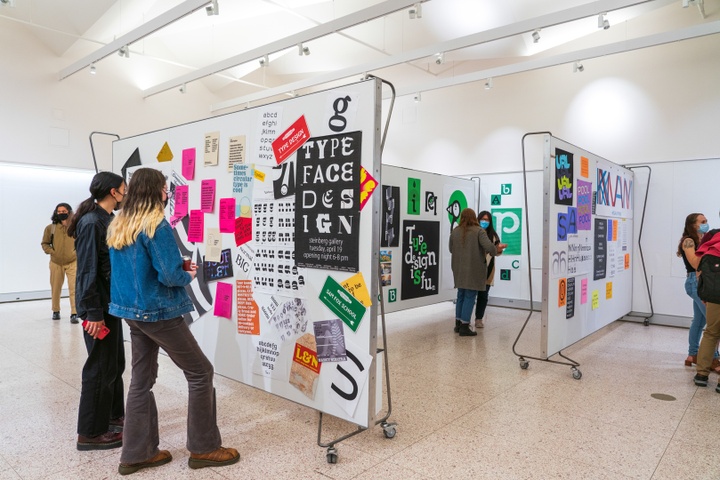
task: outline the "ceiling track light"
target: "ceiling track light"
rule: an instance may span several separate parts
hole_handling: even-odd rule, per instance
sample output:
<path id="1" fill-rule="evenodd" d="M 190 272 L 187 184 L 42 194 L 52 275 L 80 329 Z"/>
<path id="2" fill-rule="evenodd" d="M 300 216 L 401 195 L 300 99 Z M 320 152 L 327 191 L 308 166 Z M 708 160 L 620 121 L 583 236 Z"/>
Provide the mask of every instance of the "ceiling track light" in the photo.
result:
<path id="1" fill-rule="evenodd" d="M 268 67 L 269 65 L 270 59 L 269 61 L 269 56 L 266 54 L 264 57 L 259 60 L 259 63 L 261 67 Z"/>
<path id="2" fill-rule="evenodd" d="M 538 43 L 541 37 L 540 36 L 540 30 L 535 30 L 532 34 L 533 43 Z"/>
<path id="3" fill-rule="evenodd" d="M 493 86 L 493 80 L 491 76 L 490 78 L 486 79 L 485 83 L 484 84 L 484 89 L 487 90 L 491 89 Z"/>
<path id="4" fill-rule="evenodd" d="M 301 56 L 306 55 L 304 56 L 310 55 L 310 51 L 309 47 L 305 46 L 301 43 L 299 43 L 298 46 L 298 55 Z"/>
<path id="5" fill-rule="evenodd" d="M 408 10 L 408 14 L 410 19 L 421 19 L 422 17 L 422 4 L 420 3 L 416 3 Z"/>
<path id="6" fill-rule="evenodd" d="M 205 7 L 206 13 L 208 16 L 219 15 L 219 9 L 218 2 L 217 0 L 213 0 L 210 4 Z"/>
<path id="7" fill-rule="evenodd" d="M 581 64 L 583 63 L 575 62 L 574 63 L 573 68 L 573 72 L 575 73 L 584 71 L 584 66 Z"/>
<path id="8" fill-rule="evenodd" d="M 421 102 L 422 98 L 421 97 L 421 93 L 419 92 L 415 94 L 413 98 L 416 103 L 417 103 Z"/>
<path id="9" fill-rule="evenodd" d="M 610 28 L 610 24 L 607 18 L 607 13 L 601 13 L 598 17 L 598 28 L 602 28 L 602 29 L 606 30 Z"/>
<path id="10" fill-rule="evenodd" d="M 89 71 L 91 75 L 96 75 L 96 68 L 94 64 L 91 64 L 90 69 Z"/>
<path id="11" fill-rule="evenodd" d="M 184 84 L 180 86 L 179 90 L 181 94 L 185 94 L 186 92 L 186 84 Z"/>
<path id="12" fill-rule="evenodd" d="M 121 57 L 129 58 L 129 46 L 127 45 L 125 45 L 118 50 L 118 55 Z"/>
<path id="13" fill-rule="evenodd" d="M 440 52 L 435 54 L 435 63 L 438 65 L 440 65 L 444 63 L 444 52 Z"/>

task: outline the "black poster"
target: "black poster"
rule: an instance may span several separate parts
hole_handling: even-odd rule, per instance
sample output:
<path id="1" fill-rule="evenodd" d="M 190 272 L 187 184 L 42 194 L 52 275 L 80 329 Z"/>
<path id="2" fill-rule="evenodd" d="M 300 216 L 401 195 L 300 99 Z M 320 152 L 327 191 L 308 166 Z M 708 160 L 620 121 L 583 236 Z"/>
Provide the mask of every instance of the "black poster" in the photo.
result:
<path id="1" fill-rule="evenodd" d="M 202 267 L 205 281 L 211 281 L 234 276 L 233 271 L 231 252 L 230 248 L 221 251 L 221 258 L 220 262 L 204 261 Z"/>
<path id="2" fill-rule="evenodd" d="M 594 272 L 593 279 L 596 280 L 605 278 L 606 274 L 607 242 L 607 220 L 603 218 L 594 218 Z"/>
<path id="3" fill-rule="evenodd" d="M 439 222 L 406 220 L 403 223 L 402 277 L 401 286 L 401 299 L 404 300 L 438 294 L 439 256 Z"/>
<path id="4" fill-rule="evenodd" d="M 399 246 L 400 228 L 400 188 L 395 186 L 382 186 L 382 218 L 383 234 L 381 240 L 381 247 L 395 247 Z"/>
<path id="5" fill-rule="evenodd" d="M 310 138 L 297 152 L 295 206 L 295 258 L 297 266 L 301 267 L 343 271 L 357 272 L 359 267 L 360 174 L 361 160 L 362 131 Z"/>
<path id="6" fill-rule="evenodd" d="M 571 319 L 574 315 L 575 291 L 575 277 L 571 277 L 567 278 L 566 295 L 566 319 Z"/>
<path id="7" fill-rule="evenodd" d="M 555 177 L 556 181 L 555 190 L 555 204 L 573 206 L 573 154 L 560 149 L 556 148 L 555 157 Z"/>

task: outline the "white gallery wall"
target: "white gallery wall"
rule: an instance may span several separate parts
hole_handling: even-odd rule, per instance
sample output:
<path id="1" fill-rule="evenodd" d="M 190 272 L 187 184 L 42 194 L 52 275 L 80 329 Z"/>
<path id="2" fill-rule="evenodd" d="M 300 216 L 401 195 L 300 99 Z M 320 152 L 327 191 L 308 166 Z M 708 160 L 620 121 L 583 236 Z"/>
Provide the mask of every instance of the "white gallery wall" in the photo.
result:
<path id="1" fill-rule="evenodd" d="M 530 131 L 550 131 L 554 135 L 621 165 L 720 157 L 720 87 L 720 36 L 716 35 L 613 56 L 584 60 L 584 73 L 574 73 L 571 64 L 494 79 L 492 89 L 486 91 L 481 82 L 421 93 L 421 102 L 414 102 L 412 96 L 398 97 L 390 125 L 383 161 L 387 164 L 449 175 L 521 171 L 521 136 Z M 221 100 L 198 83 L 189 84 L 186 95 L 173 90 L 143 100 L 141 79 L 120 76 L 109 78 L 103 74 L 103 62 L 123 62 L 117 55 L 100 62 L 95 77 L 84 70 L 60 82 L 56 75 L 67 64 L 19 27 L 11 25 L 0 30 L 0 162 L 92 169 L 89 135 L 92 131 L 110 132 L 125 137 L 209 117 L 211 104 Z M 97 137 L 96 152 L 100 169 L 110 170 L 110 138 Z M 540 150 L 530 148 L 527 169 L 542 169 Z M 0 238 L 17 233 L 4 214 L 0 219 Z M 39 243 L 38 232 L 27 232 L 28 242 Z M 677 289 L 677 302 L 687 302 L 681 287 Z M 36 281 L 45 287 L 47 279 L 43 274 Z M 441 75 L 452 76 L 452 67 Z M 46 263 L 43 255 L 37 260 Z"/>

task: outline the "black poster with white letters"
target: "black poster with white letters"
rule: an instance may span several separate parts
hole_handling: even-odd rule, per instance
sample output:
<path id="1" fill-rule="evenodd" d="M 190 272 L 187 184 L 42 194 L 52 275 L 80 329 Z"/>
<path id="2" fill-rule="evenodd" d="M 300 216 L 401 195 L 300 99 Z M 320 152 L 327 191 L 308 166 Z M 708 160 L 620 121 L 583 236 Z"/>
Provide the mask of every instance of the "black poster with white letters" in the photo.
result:
<path id="1" fill-rule="evenodd" d="M 297 266 L 301 267 L 353 272 L 357 272 L 359 267 L 360 174 L 361 160 L 362 131 L 310 138 L 297 152 L 295 190 L 295 257 Z"/>

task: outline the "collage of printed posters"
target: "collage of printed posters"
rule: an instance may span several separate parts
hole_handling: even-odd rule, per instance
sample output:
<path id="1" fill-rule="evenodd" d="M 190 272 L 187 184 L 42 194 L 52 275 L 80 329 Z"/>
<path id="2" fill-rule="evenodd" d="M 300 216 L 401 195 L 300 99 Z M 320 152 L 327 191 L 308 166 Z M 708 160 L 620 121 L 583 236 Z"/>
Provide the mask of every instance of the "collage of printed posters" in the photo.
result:
<path id="1" fill-rule="evenodd" d="M 189 256 L 197 268 L 197 279 L 186 288 L 196 309 L 185 317 L 188 324 L 207 318 L 216 318 L 222 330 L 232 324 L 240 356 L 223 365 L 223 355 L 214 354 L 217 372 L 239 372 L 230 376 L 296 401 L 305 397 L 308 404 L 352 419 L 364 391 L 373 357 L 364 346 L 370 328 L 361 328 L 373 303 L 360 267 L 361 235 L 361 211 L 379 184 L 362 164 L 374 165 L 373 148 L 364 148 L 363 140 L 375 131 L 357 118 L 362 99 L 370 90 L 321 92 L 322 109 L 309 108 L 311 114 L 291 113 L 293 100 L 269 105 L 237 114 L 249 119 L 239 131 L 210 127 L 192 136 L 181 134 L 182 141 L 163 139 L 150 154 L 136 146 L 123 167 L 128 182 L 137 169 L 151 165 L 164 173 L 168 186 L 168 204 L 165 212 L 182 255 Z M 202 348 L 227 348 L 226 338 Z M 371 238 L 371 220 L 365 220 L 365 238 Z M 374 121 L 374 113 L 365 116 Z"/>

